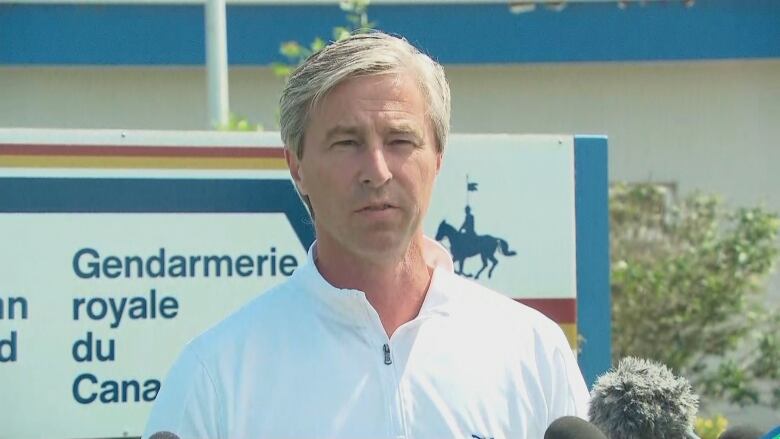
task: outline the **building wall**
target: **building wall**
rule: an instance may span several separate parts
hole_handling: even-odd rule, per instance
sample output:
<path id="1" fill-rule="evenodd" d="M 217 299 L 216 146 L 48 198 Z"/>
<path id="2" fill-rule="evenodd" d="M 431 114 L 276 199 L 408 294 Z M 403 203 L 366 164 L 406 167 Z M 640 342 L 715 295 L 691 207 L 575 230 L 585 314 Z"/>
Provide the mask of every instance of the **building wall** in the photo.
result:
<path id="1" fill-rule="evenodd" d="M 610 138 L 610 171 L 612 180 L 676 182 L 682 191 L 698 189 L 720 193 L 734 205 L 763 203 L 780 212 L 780 174 L 774 169 L 780 161 L 780 123 L 780 60 L 557 64 L 482 66 L 447 66 L 453 94 L 453 130 L 459 132 L 556 133 L 582 133 L 605 134 Z M 158 129 L 202 129 L 207 127 L 205 76 L 203 68 L 149 67 L 0 67 L 0 126 L 35 127 Z M 276 107 L 282 84 L 267 68 L 232 68 L 230 74 L 231 109 L 272 131 L 277 128 Z"/>
<path id="2" fill-rule="evenodd" d="M 682 190 L 700 189 L 721 193 L 736 203 L 765 203 L 780 211 L 780 193 L 771 189 L 780 184 L 780 178 L 773 168 L 780 162 L 780 149 L 776 148 L 780 127 L 776 122 L 780 119 L 780 60 L 767 61 L 720 61 L 628 64 L 623 63 L 603 64 L 537 65 L 526 67 L 465 68 L 451 69 L 455 130 L 460 131 L 550 132 L 603 133 L 610 137 L 610 178 L 617 180 L 650 180 L 679 183 Z"/>

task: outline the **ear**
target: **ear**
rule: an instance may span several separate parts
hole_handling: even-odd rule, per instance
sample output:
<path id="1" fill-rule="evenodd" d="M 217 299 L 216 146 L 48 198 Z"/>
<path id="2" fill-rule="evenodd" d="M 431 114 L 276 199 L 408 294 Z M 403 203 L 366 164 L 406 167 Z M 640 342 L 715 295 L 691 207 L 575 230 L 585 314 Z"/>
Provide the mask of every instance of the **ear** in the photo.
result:
<path id="1" fill-rule="evenodd" d="M 440 171 L 443 159 L 443 152 L 438 152 L 436 155 L 436 175 L 438 176 L 439 171 Z"/>
<path id="2" fill-rule="evenodd" d="M 303 171 L 300 165 L 300 161 L 295 155 L 289 148 L 285 147 L 284 150 L 284 155 L 292 178 L 300 194 L 305 196 L 308 195 L 305 186 L 303 175 Z"/>

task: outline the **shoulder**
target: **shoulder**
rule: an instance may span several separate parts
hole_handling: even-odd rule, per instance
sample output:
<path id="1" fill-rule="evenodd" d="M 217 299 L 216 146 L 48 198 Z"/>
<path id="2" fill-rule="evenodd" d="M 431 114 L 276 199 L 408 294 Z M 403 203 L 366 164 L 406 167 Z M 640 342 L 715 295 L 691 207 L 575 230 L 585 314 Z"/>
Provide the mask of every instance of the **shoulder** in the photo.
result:
<path id="1" fill-rule="evenodd" d="M 195 437 L 222 437 L 224 416 L 220 395 L 215 385 L 213 378 L 190 343 L 180 354 L 170 369 L 157 395 L 152 409 L 148 418 L 143 437 L 148 437 L 157 432 L 164 431 L 174 432 L 180 437 L 186 438 Z"/>
<path id="2" fill-rule="evenodd" d="M 263 293 L 187 343 L 174 362 L 162 384 L 148 421 L 145 436 L 157 431 L 174 431 L 181 437 L 225 437 L 225 419 L 229 417 L 227 403 L 234 398 L 236 389 L 240 389 L 242 367 L 260 368 L 284 340 L 279 336 L 278 328 L 283 325 L 291 326 L 306 309 L 305 296 L 289 280 Z"/>
<path id="3" fill-rule="evenodd" d="M 227 359 L 236 358 L 248 346 L 252 346 L 257 350 L 268 347 L 267 340 L 272 340 L 282 326 L 298 319 L 296 315 L 306 312 L 305 295 L 288 280 L 262 293 L 223 319 L 190 340 L 184 347 L 177 361 L 178 365 L 187 364 L 196 369 L 202 369 L 206 376 L 219 375 L 216 369 L 221 369 Z"/>
<path id="4" fill-rule="evenodd" d="M 190 348 L 195 350 L 207 363 L 209 359 L 226 354 L 228 349 L 239 349 L 241 345 L 251 342 L 260 342 L 271 337 L 282 328 L 297 320 L 299 316 L 306 313 L 312 304 L 290 278 L 288 280 L 264 292 L 198 336 L 190 342 Z"/>
<path id="5" fill-rule="evenodd" d="M 486 340 L 495 340 L 500 352 L 493 352 L 498 357 L 503 356 L 511 365 L 512 370 L 523 371 L 513 374 L 523 382 L 519 385 L 530 395 L 535 395 L 549 411 L 545 415 L 551 420 L 564 415 L 586 416 L 588 393 L 571 346 L 562 329 L 557 323 L 538 311 L 498 292 L 447 271 L 439 280 L 438 285 L 446 291 L 454 325 L 464 338 L 483 345 Z"/>
<path id="6" fill-rule="evenodd" d="M 442 271 L 442 275 L 440 285 L 452 299 L 453 304 L 452 308 L 458 315 L 493 323 L 512 330 L 517 331 L 538 333 L 538 335 L 547 340 L 561 338 L 565 339 L 559 325 L 539 311 L 496 291 L 451 272 Z"/>

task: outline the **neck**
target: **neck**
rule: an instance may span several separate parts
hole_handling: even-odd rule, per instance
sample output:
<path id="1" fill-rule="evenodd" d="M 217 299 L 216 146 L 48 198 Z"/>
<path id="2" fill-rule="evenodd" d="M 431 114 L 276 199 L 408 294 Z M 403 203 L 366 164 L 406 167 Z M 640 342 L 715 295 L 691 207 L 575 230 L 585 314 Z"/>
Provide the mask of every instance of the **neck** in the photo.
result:
<path id="1" fill-rule="evenodd" d="M 318 271 L 330 284 L 338 288 L 359 290 L 365 293 L 367 299 L 377 312 L 389 338 L 399 326 L 415 318 L 418 314 L 424 300 L 430 281 L 432 272 L 426 264 L 423 255 L 423 238 L 420 234 L 416 239 L 412 240 L 407 250 L 398 257 L 375 260 L 364 255 L 357 255 L 340 251 L 323 242 L 318 241 L 316 264 Z"/>

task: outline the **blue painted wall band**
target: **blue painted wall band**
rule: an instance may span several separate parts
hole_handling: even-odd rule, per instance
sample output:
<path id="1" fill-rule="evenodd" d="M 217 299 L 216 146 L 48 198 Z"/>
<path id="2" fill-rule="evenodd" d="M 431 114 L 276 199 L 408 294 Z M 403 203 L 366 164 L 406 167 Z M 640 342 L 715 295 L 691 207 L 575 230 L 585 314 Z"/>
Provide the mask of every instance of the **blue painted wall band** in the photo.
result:
<path id="1" fill-rule="evenodd" d="M 540 6 L 531 13 L 511 14 L 505 4 L 374 5 L 369 8 L 369 17 L 383 30 L 403 35 L 444 64 L 634 61 L 765 58 L 780 58 L 780 0 L 705 0 L 687 9 L 681 1 L 649 2 L 644 6 L 633 4 L 622 11 L 613 2 L 571 4 L 559 13 Z M 0 4 L 0 65 L 202 65 L 204 61 L 204 20 L 202 7 L 195 5 L 153 5 L 15 4 Z M 291 40 L 309 43 L 318 35 L 330 39 L 333 26 L 346 24 L 343 12 L 336 6 L 230 5 L 227 11 L 229 62 L 234 65 L 265 65 L 286 60 L 278 53 L 280 43 Z"/>

